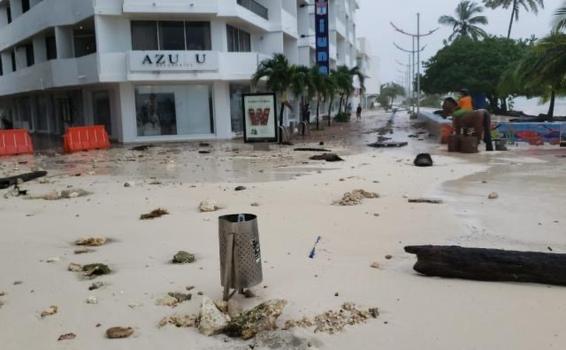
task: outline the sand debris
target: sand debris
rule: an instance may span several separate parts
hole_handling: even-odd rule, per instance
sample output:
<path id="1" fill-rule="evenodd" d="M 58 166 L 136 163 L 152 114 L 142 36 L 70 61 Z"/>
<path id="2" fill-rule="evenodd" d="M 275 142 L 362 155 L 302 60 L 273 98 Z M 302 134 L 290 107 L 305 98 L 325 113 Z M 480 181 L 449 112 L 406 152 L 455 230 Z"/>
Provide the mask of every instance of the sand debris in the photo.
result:
<path id="1" fill-rule="evenodd" d="M 377 262 L 374 262 L 369 266 L 374 269 L 379 269 L 380 267 L 380 266 L 379 262 L 375 261 Z"/>
<path id="2" fill-rule="evenodd" d="M 148 213 L 140 215 L 140 220 L 150 220 L 161 217 L 167 215 L 169 215 L 169 213 L 166 209 L 158 208 Z"/>
<path id="3" fill-rule="evenodd" d="M 277 329 L 276 321 L 287 304 L 287 300 L 270 300 L 242 313 L 233 319 L 229 323 L 222 333 L 224 333 L 231 337 L 241 337 L 244 341 L 254 337 L 259 333 L 267 331 L 273 331 Z"/>
<path id="4" fill-rule="evenodd" d="M 96 281 L 98 282 L 93 282 L 88 288 L 90 291 L 99 289 L 103 287 L 105 285 L 104 282 L 100 281 Z"/>
<path id="5" fill-rule="evenodd" d="M 98 304 L 98 299 L 94 296 L 90 296 L 86 299 L 86 303 L 89 304 Z"/>
<path id="6" fill-rule="evenodd" d="M 217 204 L 215 201 L 209 200 L 205 200 L 200 203 L 199 208 L 200 212 L 204 213 L 209 212 L 213 212 L 222 209 L 222 207 L 218 205 Z"/>
<path id="7" fill-rule="evenodd" d="M 174 256 L 172 260 L 173 265 L 174 264 L 185 264 L 192 263 L 196 261 L 195 255 L 185 251 L 178 251 Z"/>
<path id="8" fill-rule="evenodd" d="M 91 237 L 81 238 L 75 241 L 75 245 L 80 246 L 92 247 L 96 247 L 101 246 L 107 243 L 107 238 L 101 236 L 99 237 Z"/>
<path id="9" fill-rule="evenodd" d="M 47 263 L 55 263 L 60 261 L 62 259 L 59 257 L 51 257 L 47 259 L 44 261 Z"/>
<path id="10" fill-rule="evenodd" d="M 102 275 L 110 274 L 112 271 L 107 265 L 99 263 L 90 264 L 82 266 L 79 264 L 74 263 L 70 263 L 68 267 L 68 271 L 75 272 L 82 272 L 82 276 L 92 279 Z"/>
<path id="11" fill-rule="evenodd" d="M 84 247 L 82 247 L 74 250 L 74 254 L 77 255 L 91 253 L 95 252 L 96 250 Z"/>
<path id="12" fill-rule="evenodd" d="M 58 311 L 58 307 L 54 305 L 51 306 L 45 310 L 41 312 L 40 316 L 42 317 L 40 318 L 46 318 L 44 317 L 55 315 Z"/>
<path id="13" fill-rule="evenodd" d="M 78 272 L 82 271 L 82 266 L 80 264 L 74 263 L 70 263 L 68 266 L 67 270 L 71 272 Z"/>
<path id="14" fill-rule="evenodd" d="M 133 335 L 134 331 L 132 327 L 114 327 L 107 329 L 106 334 L 107 338 L 112 339 L 116 339 L 127 338 Z"/>
<path id="15" fill-rule="evenodd" d="M 341 200 L 334 203 L 335 205 L 346 206 L 353 206 L 362 204 L 363 199 L 372 199 L 379 198 L 379 195 L 376 193 L 366 191 L 362 189 L 358 189 L 351 192 L 346 192 Z"/>
<path id="16" fill-rule="evenodd" d="M 76 338 L 76 334 L 72 333 L 65 333 L 67 334 L 60 335 L 58 339 L 58 341 L 71 340 Z"/>
<path id="17" fill-rule="evenodd" d="M 313 156 L 308 159 L 313 160 L 322 160 L 328 162 L 335 162 L 344 161 L 344 159 L 343 159 L 336 154 L 334 153 L 323 153 L 325 154 L 317 155 Z"/>
<path id="18" fill-rule="evenodd" d="M 488 199 L 492 200 L 496 199 L 500 198 L 499 197 L 498 193 L 494 192 L 493 192 L 488 195 Z"/>
<path id="19" fill-rule="evenodd" d="M 285 323 L 284 329 L 287 330 L 293 328 L 310 328 L 314 327 L 314 333 L 320 333 L 335 334 L 343 331 L 346 326 L 352 326 L 366 323 L 368 320 L 377 318 L 379 316 L 379 312 L 377 308 L 370 308 L 366 310 L 362 310 L 352 303 L 345 303 L 338 311 L 332 310 L 323 313 L 312 318 L 305 317 L 302 319 L 296 321 L 290 320 Z"/>
<path id="20" fill-rule="evenodd" d="M 156 305 L 172 307 L 172 308 L 177 307 L 179 303 L 182 303 L 186 301 L 190 301 L 192 298 L 192 294 L 188 293 L 173 292 L 169 292 L 168 295 L 161 298 L 156 301 Z"/>
<path id="21" fill-rule="evenodd" d="M 92 193 L 82 189 L 67 189 L 69 190 L 55 191 L 43 195 L 37 196 L 33 196 L 25 197 L 28 199 L 41 199 L 50 201 L 66 199 L 70 199 L 87 196 L 92 194 Z"/>
<path id="22" fill-rule="evenodd" d="M 179 328 L 186 328 L 195 327 L 197 323 L 197 318 L 192 315 L 173 315 L 164 318 L 158 323 L 159 329 L 167 325 L 173 325 Z"/>
<path id="23" fill-rule="evenodd" d="M 219 310 L 215 304 L 211 299 L 207 297 L 203 297 L 198 321 L 198 329 L 201 334 L 208 336 L 219 334 L 224 331 L 230 321 L 230 317 Z"/>
<path id="24" fill-rule="evenodd" d="M 409 203 L 432 204 L 443 204 L 443 200 L 439 199 L 427 198 L 411 198 L 407 200 Z"/>

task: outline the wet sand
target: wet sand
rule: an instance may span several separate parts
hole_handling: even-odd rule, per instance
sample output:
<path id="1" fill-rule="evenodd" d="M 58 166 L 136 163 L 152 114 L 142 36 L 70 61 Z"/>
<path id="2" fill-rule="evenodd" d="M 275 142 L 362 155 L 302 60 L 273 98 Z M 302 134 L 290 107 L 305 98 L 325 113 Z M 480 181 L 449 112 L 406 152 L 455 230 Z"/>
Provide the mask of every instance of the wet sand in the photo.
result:
<path id="1" fill-rule="evenodd" d="M 336 335 L 314 334 L 309 330 L 293 330 L 296 335 L 308 339 L 315 349 L 559 349 L 566 346 L 564 288 L 529 284 L 489 283 L 420 277 L 411 270 L 416 258 L 403 252 L 404 245 L 428 243 L 488 247 L 565 251 L 563 220 L 565 158 L 555 157 L 566 152 L 517 150 L 505 153 L 452 156 L 431 141 L 406 138 L 412 132 L 404 115 L 396 118 L 394 139 L 411 143 L 403 149 L 370 149 L 364 145 L 377 139 L 375 129 L 382 127 L 390 116 L 379 114 L 335 133 L 333 137 L 311 136 L 305 144 L 295 141 L 297 147 L 324 147 L 338 152 L 346 162 L 326 163 L 307 160 L 311 153 L 297 153 L 287 146 L 263 153 L 241 143 L 211 143 L 211 154 L 198 154 L 199 144 L 160 146 L 141 153 L 125 149 L 63 156 L 0 160 L 0 174 L 7 175 L 43 166 L 51 172 L 50 183 L 33 182 L 22 186 L 35 195 L 72 186 L 92 192 L 92 196 L 56 201 L 28 200 L 14 197 L 0 198 L 0 292 L 5 292 L 0 309 L 0 339 L 3 349 L 154 349 L 160 347 L 184 347 L 192 349 L 247 349 L 249 343 L 218 337 L 205 338 L 194 329 L 157 328 L 159 320 L 174 313 L 197 312 L 201 302 L 197 290 L 216 300 L 221 297 L 218 255 L 218 215 L 251 211 L 258 215 L 265 281 L 255 289 L 257 299 L 235 298 L 245 308 L 269 299 L 282 298 L 290 302 L 280 321 L 314 315 L 349 302 L 381 310 L 379 318 Z M 89 282 L 66 270 L 70 263 L 107 263 L 115 272 L 98 279 L 109 284 L 98 291 L 88 291 Z M 113 238 L 113 242 L 90 254 L 74 255 L 73 240 L 94 234 Z M 381 194 L 379 199 L 366 199 L 361 206 L 343 207 L 331 205 L 346 192 L 360 188 Z M 172 309 L 154 303 L 170 291 L 181 291 L 194 285 L 193 300 Z M 134 326 L 134 337 L 123 340 L 105 340 L 104 331 L 111 326 Z M 415 153 L 430 150 L 436 162 L 433 168 L 415 168 L 412 163 Z M 179 249 L 196 254 L 197 263 L 177 266 L 168 262 Z M 226 208 L 214 213 L 198 213 L 199 202 L 211 198 Z M 139 221 L 139 215 L 160 207 L 167 209 L 171 214 L 151 221 Z M 445 199 L 442 205 L 409 204 L 406 197 L 430 197 Z M 38 315 L 52 304 L 60 307 L 57 314 L 43 319 Z M 318 235 L 322 237 L 314 260 L 307 257 Z M 73 331 L 78 338 L 57 343 L 59 335 Z M 496 190 L 500 198 L 488 202 L 487 195 Z M 97 296 L 98 305 L 86 304 L 88 296 Z M 233 191 L 238 184 L 248 187 L 245 191 Z M 45 263 L 50 257 L 58 257 L 61 261 Z M 369 268 L 372 262 L 379 262 L 380 269 Z M 123 187 L 126 181 L 134 182 L 132 187 Z"/>

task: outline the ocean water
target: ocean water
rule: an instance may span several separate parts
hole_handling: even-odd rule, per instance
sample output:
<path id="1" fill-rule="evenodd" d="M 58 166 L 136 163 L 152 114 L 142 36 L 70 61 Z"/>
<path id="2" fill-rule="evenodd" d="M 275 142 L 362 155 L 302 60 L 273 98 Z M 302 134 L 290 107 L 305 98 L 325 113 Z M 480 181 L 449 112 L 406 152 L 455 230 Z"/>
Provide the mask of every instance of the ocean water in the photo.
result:
<path id="1" fill-rule="evenodd" d="M 549 103 L 540 104 L 540 99 L 534 98 L 528 99 L 524 97 L 519 97 L 514 99 L 513 110 L 518 111 L 522 111 L 527 114 L 531 115 L 546 114 L 548 111 Z M 554 116 L 566 116 L 566 98 L 556 98 L 555 109 Z"/>

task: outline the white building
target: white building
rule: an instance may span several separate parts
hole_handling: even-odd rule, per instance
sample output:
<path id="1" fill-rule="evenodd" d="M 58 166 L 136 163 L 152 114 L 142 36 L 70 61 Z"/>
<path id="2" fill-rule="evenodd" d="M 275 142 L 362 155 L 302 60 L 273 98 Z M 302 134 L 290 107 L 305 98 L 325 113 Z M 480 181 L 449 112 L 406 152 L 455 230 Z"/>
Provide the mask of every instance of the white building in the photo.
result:
<path id="1" fill-rule="evenodd" d="M 362 104 L 363 108 L 369 108 L 369 98 L 379 95 L 381 82 L 379 76 L 379 59 L 375 54 L 367 38 L 362 37 L 358 39 L 357 49 L 358 47 L 357 56 L 357 61 L 356 65 L 361 69 L 365 76 L 365 91 L 363 96 L 359 96 L 357 102 Z"/>
<path id="2" fill-rule="evenodd" d="M 292 63 L 314 64 L 314 0 L 0 0 L 0 112 L 0 116 L 12 121 L 15 127 L 24 127 L 37 134 L 61 135 L 67 126 L 77 125 L 104 124 L 114 140 L 121 142 L 169 141 L 197 139 L 227 139 L 239 134 L 242 128 L 241 94 L 250 91 L 249 81 L 259 62 L 275 53 L 284 53 Z M 331 16 L 331 49 L 332 65 L 356 65 L 356 43 L 354 15 L 358 5 L 357 0 L 330 0 Z"/>

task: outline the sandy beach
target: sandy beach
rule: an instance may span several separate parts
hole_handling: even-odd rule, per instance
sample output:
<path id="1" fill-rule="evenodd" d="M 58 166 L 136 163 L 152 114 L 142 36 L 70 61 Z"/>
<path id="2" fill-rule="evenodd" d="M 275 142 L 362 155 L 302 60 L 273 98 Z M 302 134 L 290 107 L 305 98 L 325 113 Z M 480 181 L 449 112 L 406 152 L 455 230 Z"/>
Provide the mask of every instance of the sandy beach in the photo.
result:
<path id="1" fill-rule="evenodd" d="M 160 145 L 139 153 L 122 147 L 102 152 L 0 159 L 0 178 L 40 168 L 50 172 L 46 180 L 22 184 L 30 197 L 77 187 L 92 193 L 88 196 L 54 201 L 10 196 L 8 189 L 0 192 L 0 294 L 0 349 L 128 349 L 147 350 L 161 348 L 208 349 L 249 349 L 253 342 L 230 339 L 225 336 L 205 337 L 193 328 L 158 327 L 159 320 L 175 313 L 198 313 L 202 294 L 214 299 L 222 298 L 218 245 L 218 215 L 250 213 L 258 214 L 264 281 L 254 289 L 256 298 L 234 297 L 244 310 L 272 298 L 289 301 L 278 323 L 314 316 L 348 302 L 367 308 L 378 307 L 380 316 L 332 335 L 299 328 L 287 331 L 315 349 L 565 349 L 565 288 L 532 284 L 478 282 L 424 277 L 412 271 L 416 258 L 402 250 L 408 244 L 434 244 L 566 253 L 564 206 L 566 202 L 566 149 L 519 147 L 507 152 L 453 155 L 430 139 L 407 138 L 413 131 L 405 114 L 395 117 L 393 140 L 410 142 L 407 148 L 375 149 L 365 146 L 378 138 L 375 130 L 385 125 L 389 115 L 376 113 L 327 137 L 314 134 L 304 143 L 296 139 L 293 147 L 272 146 L 272 151 L 261 151 L 239 142 L 217 142 L 207 147 L 196 144 Z M 114 271 L 97 279 L 106 286 L 89 292 L 91 282 L 68 270 L 68 264 L 105 263 Z M 75 255 L 73 241 L 87 236 L 105 236 L 112 241 L 88 254 Z M 378 193 L 380 198 L 364 200 L 361 205 L 345 207 L 332 204 L 355 188 Z M 323 147 L 339 154 L 345 162 L 330 163 L 308 160 L 314 153 L 293 151 L 294 147 Z M 155 304 L 169 292 L 182 292 L 193 285 L 192 299 L 174 308 Z M 104 338 L 107 327 L 132 326 L 135 334 L 127 339 L 113 340 Z M 420 169 L 412 165 L 415 154 L 426 151 L 432 153 L 436 166 Z M 195 264 L 171 265 L 172 256 L 181 249 L 196 255 Z M 166 208 L 170 214 L 153 220 L 139 220 L 139 215 L 157 208 Z M 213 200 L 224 209 L 209 213 L 199 213 L 199 202 Z M 442 198 L 443 204 L 408 204 L 411 197 Z M 59 307 L 57 314 L 42 318 L 39 314 L 52 305 Z M 318 235 L 321 239 L 314 260 L 307 257 Z M 77 338 L 58 342 L 60 335 L 72 332 Z M 488 200 L 490 192 L 498 192 L 499 199 Z M 88 297 L 96 297 L 97 304 L 87 304 Z M 240 185 L 247 187 L 242 192 L 233 189 Z M 380 268 L 370 267 L 376 261 Z"/>

